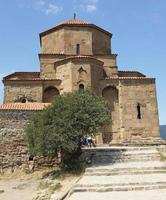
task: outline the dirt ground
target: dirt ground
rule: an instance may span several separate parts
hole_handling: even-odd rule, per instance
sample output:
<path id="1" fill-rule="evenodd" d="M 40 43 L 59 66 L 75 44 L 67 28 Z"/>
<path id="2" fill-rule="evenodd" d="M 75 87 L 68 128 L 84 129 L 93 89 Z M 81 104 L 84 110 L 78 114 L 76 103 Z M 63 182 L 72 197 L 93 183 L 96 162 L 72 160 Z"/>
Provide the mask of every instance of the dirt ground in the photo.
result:
<path id="1" fill-rule="evenodd" d="M 51 195 L 53 197 L 52 200 L 56 199 L 61 196 L 69 190 L 77 181 L 80 177 L 80 175 L 76 175 L 66 174 L 61 175 L 56 178 L 54 176 L 50 175 L 46 177 L 44 176 L 50 172 L 44 170 L 30 174 L 21 173 L 6 175 L 0 175 L 0 200 L 50 200 Z"/>

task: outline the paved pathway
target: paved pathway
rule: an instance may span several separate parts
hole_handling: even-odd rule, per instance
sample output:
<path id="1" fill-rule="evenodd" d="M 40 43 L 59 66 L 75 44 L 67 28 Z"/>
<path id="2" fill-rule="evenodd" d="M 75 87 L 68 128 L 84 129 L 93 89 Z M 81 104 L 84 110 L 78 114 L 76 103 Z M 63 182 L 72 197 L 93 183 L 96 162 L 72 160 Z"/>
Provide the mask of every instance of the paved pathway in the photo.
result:
<path id="1" fill-rule="evenodd" d="M 97 148 L 89 150 L 84 150 L 87 154 L 92 160 L 92 166 L 88 167 L 85 172 L 83 176 L 73 189 L 70 194 L 66 199 L 71 200 L 96 200 L 100 199 L 127 200 L 166 200 L 166 162 L 161 161 L 159 152 L 157 151 L 156 147 L 113 147 L 111 148 Z"/>

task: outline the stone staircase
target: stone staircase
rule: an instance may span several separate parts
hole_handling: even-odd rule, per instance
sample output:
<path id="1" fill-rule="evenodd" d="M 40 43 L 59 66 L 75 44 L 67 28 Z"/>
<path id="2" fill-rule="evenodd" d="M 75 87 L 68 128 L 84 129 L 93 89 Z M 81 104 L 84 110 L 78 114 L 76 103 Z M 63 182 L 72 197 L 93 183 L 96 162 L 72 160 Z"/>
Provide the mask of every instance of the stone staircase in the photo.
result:
<path id="1" fill-rule="evenodd" d="M 155 200 L 166 200 L 166 163 L 162 160 L 159 152 L 156 146 L 140 147 L 108 147 L 98 148 L 84 149 L 84 155 L 89 163 L 91 163 L 91 165 L 87 167 L 84 175 L 75 186 L 70 193 L 66 199 L 73 200 L 81 199 L 94 200 L 102 199 L 125 200 L 142 200 L 146 199 Z"/>

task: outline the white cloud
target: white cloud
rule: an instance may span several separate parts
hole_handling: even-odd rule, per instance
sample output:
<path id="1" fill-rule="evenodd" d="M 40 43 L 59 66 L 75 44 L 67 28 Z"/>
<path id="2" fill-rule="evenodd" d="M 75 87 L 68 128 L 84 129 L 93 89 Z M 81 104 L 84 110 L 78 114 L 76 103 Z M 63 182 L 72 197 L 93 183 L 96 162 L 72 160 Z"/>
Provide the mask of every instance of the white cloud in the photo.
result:
<path id="1" fill-rule="evenodd" d="M 3 101 L 3 85 L 2 80 L 5 75 L 5 73 L 0 72 L 0 105 Z"/>
<path id="2" fill-rule="evenodd" d="M 0 72 L 0 90 L 1 93 L 2 92 L 3 87 L 2 80 L 5 75 L 5 73 Z M 0 95 L 2 94 L 0 93 Z"/>
<path id="3" fill-rule="evenodd" d="M 40 11 L 47 15 L 49 15 L 54 14 L 54 15 L 62 11 L 63 10 L 62 6 L 57 5 L 53 0 L 36 0 L 30 1 L 22 0 L 18 0 L 19 2 L 18 6 L 23 9 L 23 8 L 25 9 L 26 8 Z"/>
<path id="4" fill-rule="evenodd" d="M 5 75 L 5 73 L 0 72 L 0 80 L 2 80 L 2 79 Z"/>
<path id="5" fill-rule="evenodd" d="M 89 3 L 90 4 L 94 4 L 98 3 L 99 0 L 86 0 L 85 2 Z"/>
<path id="6" fill-rule="evenodd" d="M 46 3 L 46 1 L 44 0 L 37 0 L 36 3 L 36 5 L 40 6 L 44 6 Z"/>
<path id="7" fill-rule="evenodd" d="M 62 11 L 64 9 L 60 6 L 58 6 L 55 4 L 50 3 L 50 5 L 49 3 L 45 9 L 45 14 L 47 15 L 52 14 L 56 14 Z"/>
<path id="8" fill-rule="evenodd" d="M 81 6 L 82 9 L 87 12 L 91 13 L 97 10 L 97 4 L 99 0 L 84 0 L 84 2 Z"/>
<path id="9" fill-rule="evenodd" d="M 93 12 L 97 10 L 97 9 L 96 5 L 88 5 L 86 6 L 87 12 Z"/>

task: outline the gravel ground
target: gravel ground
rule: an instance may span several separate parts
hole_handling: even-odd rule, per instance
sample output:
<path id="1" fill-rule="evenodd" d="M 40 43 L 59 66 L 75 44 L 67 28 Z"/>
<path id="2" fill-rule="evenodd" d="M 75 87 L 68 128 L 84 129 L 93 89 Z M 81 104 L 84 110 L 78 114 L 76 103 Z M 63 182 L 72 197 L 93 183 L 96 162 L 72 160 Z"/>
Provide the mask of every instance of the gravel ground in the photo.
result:
<path id="1" fill-rule="evenodd" d="M 1 179 L 0 182 L 0 190 L 2 191 L 0 194 L 0 199 L 3 200 L 32 200 L 34 196 L 36 196 L 39 191 L 38 188 L 39 184 L 39 180 L 38 180 L 35 178 L 30 179 L 22 178 L 24 179 L 20 179 L 16 178 L 18 179 L 7 179 L 5 180 Z"/>
<path id="2" fill-rule="evenodd" d="M 66 191 L 70 190 L 71 188 L 76 182 L 80 177 L 79 175 L 65 174 L 64 174 L 57 178 L 54 178 L 51 176 L 44 178 L 43 179 L 43 175 L 48 173 L 48 171 L 42 171 L 30 174 L 25 174 L 25 173 L 6 175 L 0 176 L 0 200 L 49 200 L 53 193 L 54 198 L 52 198 L 52 200 L 56 199 L 62 196 L 66 193 Z"/>

